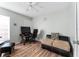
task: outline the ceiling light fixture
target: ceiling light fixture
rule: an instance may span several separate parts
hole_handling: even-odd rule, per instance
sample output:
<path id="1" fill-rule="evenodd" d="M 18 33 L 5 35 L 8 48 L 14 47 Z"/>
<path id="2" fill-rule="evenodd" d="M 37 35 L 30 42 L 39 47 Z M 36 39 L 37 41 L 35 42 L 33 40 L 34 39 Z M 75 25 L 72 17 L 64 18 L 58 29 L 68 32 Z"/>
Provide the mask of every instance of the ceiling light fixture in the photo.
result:
<path id="1" fill-rule="evenodd" d="M 28 2 L 27 5 L 27 10 L 26 8 L 27 11 L 34 10 L 38 11 L 39 10 L 35 7 L 38 7 L 43 8 L 37 4 L 40 4 L 37 2 Z"/>

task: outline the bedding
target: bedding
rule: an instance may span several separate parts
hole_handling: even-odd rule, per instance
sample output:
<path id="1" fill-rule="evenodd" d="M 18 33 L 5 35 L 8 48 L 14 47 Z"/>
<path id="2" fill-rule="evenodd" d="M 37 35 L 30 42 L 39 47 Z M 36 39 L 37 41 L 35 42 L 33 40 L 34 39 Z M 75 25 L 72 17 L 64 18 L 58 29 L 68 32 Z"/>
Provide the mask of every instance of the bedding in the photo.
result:
<path id="1" fill-rule="evenodd" d="M 39 41 L 43 44 L 47 44 L 46 45 L 52 46 L 52 42 L 55 40 L 49 39 L 42 39 Z"/>
<path id="2" fill-rule="evenodd" d="M 68 42 L 66 41 L 58 40 L 54 40 L 53 45 L 53 47 L 55 47 L 69 52 L 70 50 L 70 46 Z"/>
<path id="3" fill-rule="evenodd" d="M 70 51 L 70 46 L 68 42 L 66 41 L 64 41 L 56 39 L 55 40 L 51 39 L 44 39 L 40 40 L 42 44 L 43 44 L 54 47 L 67 51 Z"/>
<path id="4" fill-rule="evenodd" d="M 59 36 L 59 39 L 54 39 L 56 40 L 50 39 L 46 39 L 42 40 L 44 39 L 40 40 L 41 42 L 41 48 L 45 49 L 49 51 L 53 52 L 66 57 L 73 57 L 73 49 L 72 45 L 70 41 L 70 37 L 66 36 Z M 48 41 L 49 41 L 49 42 L 48 43 Z M 46 42 L 46 43 L 45 44 L 45 42 Z"/>

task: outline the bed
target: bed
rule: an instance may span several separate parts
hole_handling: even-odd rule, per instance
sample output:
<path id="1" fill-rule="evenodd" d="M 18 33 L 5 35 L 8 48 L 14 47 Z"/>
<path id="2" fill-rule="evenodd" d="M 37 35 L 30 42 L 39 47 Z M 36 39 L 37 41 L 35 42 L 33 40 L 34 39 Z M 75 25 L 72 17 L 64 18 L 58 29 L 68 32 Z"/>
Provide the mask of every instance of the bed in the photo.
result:
<path id="1" fill-rule="evenodd" d="M 52 52 L 54 52 L 60 55 L 67 57 L 72 57 L 73 55 L 73 48 L 69 39 L 69 37 L 63 36 L 59 36 L 59 39 L 54 39 L 56 40 L 50 39 L 46 38 L 48 39 L 42 39 L 40 40 L 41 44 L 41 47 L 44 49 L 46 49 Z"/>

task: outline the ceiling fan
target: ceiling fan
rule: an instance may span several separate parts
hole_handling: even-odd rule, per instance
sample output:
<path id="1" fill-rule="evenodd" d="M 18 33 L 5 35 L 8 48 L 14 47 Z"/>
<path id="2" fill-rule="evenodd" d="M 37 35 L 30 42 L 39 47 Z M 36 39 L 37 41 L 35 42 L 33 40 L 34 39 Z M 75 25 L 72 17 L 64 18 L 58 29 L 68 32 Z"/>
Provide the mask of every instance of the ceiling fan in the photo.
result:
<path id="1" fill-rule="evenodd" d="M 26 11 L 35 10 L 36 11 L 40 11 L 36 8 L 38 7 L 41 8 L 43 7 L 39 6 L 39 2 L 27 2 L 27 7 Z"/>

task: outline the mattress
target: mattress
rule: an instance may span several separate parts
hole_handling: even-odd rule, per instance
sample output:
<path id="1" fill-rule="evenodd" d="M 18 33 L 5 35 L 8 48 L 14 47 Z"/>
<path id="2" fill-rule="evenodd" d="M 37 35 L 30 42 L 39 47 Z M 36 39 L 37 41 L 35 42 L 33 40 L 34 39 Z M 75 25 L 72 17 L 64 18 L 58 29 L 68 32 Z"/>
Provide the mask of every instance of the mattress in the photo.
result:
<path id="1" fill-rule="evenodd" d="M 70 46 L 68 42 L 66 41 L 64 41 L 56 39 L 55 40 L 51 39 L 41 39 L 41 41 L 40 39 L 41 43 L 46 45 L 55 47 L 66 51 L 70 51 Z"/>
<path id="2" fill-rule="evenodd" d="M 52 43 L 54 40 L 50 39 L 42 39 L 39 41 L 43 44 L 50 45 L 48 46 L 53 46 Z"/>
<path id="3" fill-rule="evenodd" d="M 58 48 L 66 51 L 70 51 L 70 46 L 68 42 L 66 41 L 58 40 L 54 40 L 53 45 L 53 47 L 57 47 Z"/>

